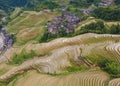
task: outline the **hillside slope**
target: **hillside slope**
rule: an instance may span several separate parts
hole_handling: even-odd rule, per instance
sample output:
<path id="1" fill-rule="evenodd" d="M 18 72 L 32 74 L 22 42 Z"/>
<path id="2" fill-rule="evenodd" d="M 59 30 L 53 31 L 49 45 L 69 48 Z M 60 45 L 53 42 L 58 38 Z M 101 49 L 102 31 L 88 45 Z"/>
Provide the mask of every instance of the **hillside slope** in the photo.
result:
<path id="1" fill-rule="evenodd" d="M 57 4 L 56 1 L 50 0 L 16 0 L 18 1 L 14 0 L 0 0 L 0 9 L 4 10 L 5 12 L 9 12 L 13 11 L 15 7 L 21 7 L 25 9 L 30 9 L 28 10 L 32 9 L 32 10 L 36 8 L 40 5 L 46 6 L 50 6 L 46 4 L 47 2 L 49 5 L 49 1 L 50 3 L 53 2 L 54 4 L 54 1 L 56 5 Z M 61 0 L 57 0 L 57 2 L 61 2 Z M 39 10 L 40 10 L 40 9 L 39 8 Z"/>
<path id="2" fill-rule="evenodd" d="M 11 34 L 16 34 L 16 40 L 18 44 L 24 44 L 29 41 L 33 39 L 35 40 L 39 40 L 40 38 L 43 34 L 45 30 L 45 26 L 46 22 L 50 20 L 56 16 L 57 16 L 57 13 L 45 11 L 36 12 L 34 11 L 26 11 L 22 13 L 21 12 L 20 16 L 19 16 L 15 18 L 10 22 L 8 24 L 7 29 L 8 27 L 7 31 Z"/>
<path id="3" fill-rule="evenodd" d="M 40 85 L 45 86 L 104 86 L 105 84 L 104 82 L 108 80 L 109 78 L 108 74 L 105 73 L 98 69 L 94 70 L 91 70 L 87 72 L 79 72 L 74 74 L 63 76 L 52 76 L 48 75 L 40 74 L 34 71 L 30 72 L 28 72 L 26 76 L 21 78 L 22 79 L 19 79 L 15 82 L 13 82 L 8 85 L 8 86 L 12 86 L 13 84 L 14 83 L 14 86 L 22 86 L 20 85 L 25 86 L 42 86 Z M 33 83 L 29 83 L 34 80 L 35 80 Z M 96 81 L 95 79 L 96 77 Z M 24 83 L 21 83 L 22 82 Z"/>
<path id="4" fill-rule="evenodd" d="M 96 79 L 95 76 L 96 78 L 98 74 L 94 76 L 94 74 L 91 77 L 89 73 L 90 72 L 86 72 L 89 74 L 88 75 L 85 73 L 86 76 L 81 76 L 81 72 L 79 79 L 81 79 L 82 78 L 86 82 L 82 82 L 82 80 L 80 80 L 82 85 L 85 86 L 96 86 L 97 82 L 98 83 L 100 84 L 97 86 L 104 86 L 105 83 L 103 83 L 109 79 L 109 76 L 102 72 L 97 65 L 98 61 L 98 59 L 103 58 L 103 57 L 109 59 L 114 60 L 114 61 L 119 63 L 120 62 L 119 58 L 120 60 L 120 36 L 118 35 L 110 35 L 106 34 L 102 35 L 93 34 L 89 33 L 91 34 L 86 34 L 78 36 L 71 38 L 60 38 L 52 41 L 48 43 L 36 44 L 29 44 L 16 48 L 15 48 L 8 49 L 8 51 L 12 51 L 10 50 L 12 49 L 13 52 L 9 53 L 6 52 L 1 58 L 4 59 L 7 57 L 7 59 L 11 60 L 15 52 L 18 54 L 24 49 L 25 50 L 28 52 L 31 52 L 31 50 L 35 52 L 38 54 L 44 53 L 44 56 L 38 56 L 33 58 L 33 59 L 26 61 L 22 64 L 13 68 L 9 71 L 0 77 L 1 82 L 2 81 L 5 81 L 16 75 L 24 73 L 26 73 L 26 71 L 35 69 L 42 73 L 56 74 L 67 73 L 65 72 L 69 73 L 68 68 L 69 67 L 77 67 L 73 65 L 75 65 L 79 66 L 77 70 L 80 71 L 81 71 L 85 68 L 86 71 L 96 68 L 98 68 L 98 71 L 101 71 L 102 76 L 98 78 L 98 82 L 92 79 Z M 54 83 L 49 85 L 51 86 L 56 83 L 53 82 L 60 79 L 58 77 L 57 75 L 54 80 L 53 80 L 50 78 L 54 78 L 55 77 L 48 76 L 48 80 L 51 79 L 50 84 L 52 82 Z M 70 86 L 74 86 L 76 84 L 76 86 L 80 84 L 77 84 L 76 83 L 76 79 L 75 82 L 71 83 L 72 85 Z M 88 85 L 87 85 L 89 81 L 89 80 L 93 80 L 93 82 L 93 84 L 91 83 Z M 70 82 L 70 78 L 66 76 L 65 80 L 67 80 Z M 60 86 L 61 86 L 66 83 L 62 81 L 61 82 Z M 42 84 L 47 85 L 43 82 L 39 82 L 40 86 Z M 29 78 L 25 85 L 28 85 L 29 81 L 30 83 Z M 78 75 L 75 74 L 74 78 L 77 78 Z M 19 78 L 16 86 L 19 84 Z M 69 86 L 70 83 L 68 85 L 67 82 L 65 86 Z M 91 79 L 86 79 L 86 77 L 88 77 Z M 41 76 L 36 79 L 36 80 L 40 78 Z M 33 84 L 36 85 L 37 82 Z M 71 74 L 70 77 L 73 77 Z M 95 73 L 93 72 L 95 71 L 91 72 L 91 73 Z M 46 74 L 45 77 L 47 77 Z M 113 86 L 112 83 L 111 86 Z M 33 76 L 34 78 L 34 73 Z"/>
<path id="5" fill-rule="evenodd" d="M 119 13 L 120 13 L 119 9 L 118 2 L 111 0 L 16 0 L 0 0 L 0 16 L 1 20 L 0 41 L 0 86 L 120 86 L 120 28 Z M 100 16 L 105 17 L 110 19 L 110 21 L 100 17 L 96 17 L 95 10 L 100 9 L 97 13 L 101 12 Z M 104 5 L 100 7 L 100 5 Z M 116 21 L 113 17 L 115 17 Z"/>

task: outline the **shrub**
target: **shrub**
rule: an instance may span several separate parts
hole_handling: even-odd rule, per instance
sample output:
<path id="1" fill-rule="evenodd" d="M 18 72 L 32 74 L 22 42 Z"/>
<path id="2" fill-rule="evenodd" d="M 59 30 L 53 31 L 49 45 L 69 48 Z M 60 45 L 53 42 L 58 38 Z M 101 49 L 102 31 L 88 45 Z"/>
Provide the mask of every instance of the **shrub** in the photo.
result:
<path id="1" fill-rule="evenodd" d="M 35 55 L 34 51 L 32 51 L 29 53 L 28 53 L 24 50 L 19 54 L 14 54 L 12 61 L 9 63 L 13 64 L 17 64 L 17 65 L 21 64 L 25 61 L 34 57 Z"/>
<path id="2" fill-rule="evenodd" d="M 118 5 L 120 4 L 120 0 L 114 0 L 115 4 Z"/>
<path id="3" fill-rule="evenodd" d="M 102 33 L 106 33 L 107 31 L 107 29 L 105 25 L 104 26 L 104 22 L 100 21 L 99 21 L 95 23 L 91 23 L 88 25 L 86 25 L 80 29 L 80 31 L 76 33 L 82 34 L 85 33 L 100 33 L 98 34 Z"/>
<path id="4" fill-rule="evenodd" d="M 94 10 L 94 17 L 104 19 L 102 20 L 113 21 L 119 21 L 120 19 L 120 8 L 118 7 L 100 7 Z"/>
<path id="5" fill-rule="evenodd" d="M 102 69 L 110 74 L 112 78 L 120 77 L 120 67 L 119 63 L 118 63 L 114 61 L 103 58 L 99 60 L 98 64 Z"/>
<path id="6" fill-rule="evenodd" d="M 117 25 L 112 25 L 110 29 L 110 34 L 120 34 L 120 25 L 119 24 Z"/>
<path id="7" fill-rule="evenodd" d="M 63 29 L 60 29 L 57 34 L 52 34 L 47 31 L 45 31 L 45 32 L 40 40 L 40 42 L 48 42 L 56 38 L 63 37 L 70 37 L 74 34 L 72 32 L 70 33 L 65 33 L 67 32 Z"/>
<path id="8" fill-rule="evenodd" d="M 69 4 L 77 7 L 88 7 L 93 4 L 97 5 L 101 0 L 70 0 Z"/>
<path id="9" fill-rule="evenodd" d="M 44 9 L 48 9 L 52 10 L 60 7 L 59 4 L 53 1 L 47 0 L 40 0 L 35 2 L 33 1 L 29 1 L 29 2 L 26 7 L 27 10 L 32 10 L 39 11 Z"/>

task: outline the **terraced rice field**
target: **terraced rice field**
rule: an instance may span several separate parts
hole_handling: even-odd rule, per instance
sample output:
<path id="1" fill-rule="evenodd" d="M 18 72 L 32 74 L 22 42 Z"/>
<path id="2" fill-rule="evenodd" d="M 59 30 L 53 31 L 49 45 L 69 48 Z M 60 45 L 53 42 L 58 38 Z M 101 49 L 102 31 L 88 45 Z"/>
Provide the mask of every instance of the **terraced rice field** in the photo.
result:
<path id="1" fill-rule="evenodd" d="M 118 79 L 114 79 L 109 82 L 108 86 L 120 86 L 120 78 L 116 78 Z"/>
<path id="2" fill-rule="evenodd" d="M 17 17 L 11 21 L 9 23 L 7 27 L 8 28 L 8 32 L 13 34 L 17 34 L 16 38 L 18 43 L 22 43 L 21 42 L 25 43 L 29 41 L 38 37 L 42 36 L 44 32 L 45 24 L 48 20 L 50 20 L 54 17 L 58 15 L 55 13 L 44 11 L 38 12 L 30 11 L 26 11 L 22 13 L 21 12 L 20 16 Z"/>
<path id="3" fill-rule="evenodd" d="M 120 24 L 119 20 L 118 22 L 105 22 L 106 25 L 110 26 Z"/>
<path id="4" fill-rule="evenodd" d="M 28 71 L 28 73 L 23 77 L 21 77 L 14 81 L 8 84 L 11 86 L 14 84 L 14 86 L 24 86 L 109 86 L 119 86 L 119 79 L 120 78 L 109 81 L 110 79 L 109 74 L 106 73 L 101 70 L 97 65 L 97 59 L 101 58 L 102 57 L 110 59 L 120 63 L 120 35 L 115 35 L 103 34 L 101 35 L 89 33 L 87 34 L 81 35 L 70 38 L 59 38 L 47 43 L 33 43 L 31 42 L 23 46 L 15 47 L 14 45 L 12 48 L 8 49 L 6 53 L 0 58 L 5 59 L 0 61 L 4 62 L 12 59 L 14 53 L 20 54 L 20 53 L 23 49 L 28 52 L 34 51 L 37 54 L 44 54 L 44 56 L 40 56 L 34 57 L 34 58 L 27 61 L 23 62 L 23 64 L 14 67 L 4 74 L 0 76 L 0 81 L 5 81 L 19 74 L 25 73 Z M 74 72 L 70 74 L 62 76 L 60 75 L 56 76 L 46 75 L 46 73 L 51 74 L 61 74 L 68 73 L 68 67 L 74 67 L 74 65 L 80 66 L 78 67 L 85 66 L 86 68 L 85 72 L 84 70 L 83 72 L 81 68 L 78 72 L 79 73 L 74 73 Z M 32 84 L 30 83 L 33 79 L 36 80 Z M 34 71 L 32 70 L 36 70 L 40 72 L 40 73 Z M 9 52 L 12 50 L 11 54 Z M 29 71 L 30 69 L 31 71 L 30 73 Z M 19 82 L 24 82 L 24 85 L 23 83 Z M 91 64 L 90 66 L 88 65 Z"/>
<path id="5" fill-rule="evenodd" d="M 62 76 L 54 76 L 42 74 L 40 74 L 34 71 L 32 72 L 28 72 L 26 76 L 21 78 L 21 79 L 16 80 L 16 83 L 15 81 L 14 84 L 16 86 L 22 86 L 20 85 L 25 86 L 104 86 L 106 81 L 109 79 L 109 75 L 103 72 L 98 69 L 96 70 L 91 70 L 87 72 L 79 72 L 74 74 Z M 11 83 L 7 86 L 12 86 L 13 84 L 13 83 Z M 29 83 L 34 80 L 35 80 L 33 83 Z M 22 82 L 24 83 L 21 83 Z"/>
<path id="6" fill-rule="evenodd" d="M 78 45 L 83 46 L 81 45 L 85 46 L 90 44 L 94 44 L 97 43 L 95 44 L 99 43 L 98 44 L 102 43 L 108 45 L 105 43 L 109 43 L 110 44 L 111 42 L 116 43 L 114 42 L 119 42 L 120 38 L 119 40 L 119 34 L 118 36 L 116 35 L 99 35 L 93 34 L 89 33 L 91 34 L 86 34 L 78 36 L 71 38 L 62 38 L 56 39 L 48 43 L 39 43 L 41 44 L 37 43 L 36 44 L 34 43 L 29 43 L 25 45 L 20 47 L 15 47 L 14 49 L 14 47 L 7 50 L 10 51 L 12 49 L 13 49 L 13 53 L 11 51 L 11 55 L 8 54 L 6 57 L 10 59 L 10 57 L 11 59 L 14 52 L 15 53 L 19 53 L 21 52 L 23 48 L 28 52 L 32 52 L 30 51 L 32 50 L 38 54 L 42 54 L 40 53 L 44 54 L 48 53 L 55 49 L 59 49 L 59 48 L 67 46 Z M 94 45 L 91 45 L 91 47 L 94 47 Z M 103 51 L 105 49 L 104 47 Z M 90 47 L 89 45 L 88 47 Z M 15 52 L 14 50 L 15 49 Z"/>
<path id="7" fill-rule="evenodd" d="M 22 9 L 20 8 L 15 8 L 15 9 L 11 15 L 10 18 L 13 19 L 17 17 L 17 15 L 19 15 L 22 11 Z"/>
<path id="8" fill-rule="evenodd" d="M 80 22 L 78 26 L 75 30 L 76 31 L 80 30 L 82 26 L 83 28 L 85 25 L 89 25 L 90 23 L 94 23 L 100 20 L 101 21 L 102 21 L 104 20 L 96 19 L 93 17 L 88 18 L 87 20 Z M 110 26 L 120 24 L 120 22 L 119 21 L 115 22 L 108 22 L 104 21 L 104 24 L 108 27 L 112 27 Z"/>

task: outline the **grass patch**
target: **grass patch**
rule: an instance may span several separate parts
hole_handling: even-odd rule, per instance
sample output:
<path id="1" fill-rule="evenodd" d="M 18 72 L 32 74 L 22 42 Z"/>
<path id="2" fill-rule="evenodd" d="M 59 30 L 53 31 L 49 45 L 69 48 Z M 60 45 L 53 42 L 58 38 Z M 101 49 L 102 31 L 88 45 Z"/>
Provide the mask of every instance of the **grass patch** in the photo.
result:
<path id="1" fill-rule="evenodd" d="M 8 69 L 0 69 L 0 75 L 4 74 L 7 70 Z M 1 85 L 0 84 L 0 86 L 1 86 Z"/>
<path id="2" fill-rule="evenodd" d="M 10 19 L 13 19 L 20 15 L 22 13 L 22 9 L 20 8 L 15 8 L 15 9 L 11 15 L 10 14 Z"/>
<path id="3" fill-rule="evenodd" d="M 0 82 L 0 86 L 7 86 L 7 83 L 4 83 Z"/>
<path id="4" fill-rule="evenodd" d="M 83 71 L 87 70 L 87 67 L 85 65 L 77 66 L 73 65 L 75 66 L 69 67 L 67 67 L 68 72 L 72 72 Z"/>
<path id="5" fill-rule="evenodd" d="M 69 67 L 66 68 L 67 72 L 56 74 L 57 73 L 53 74 L 51 74 L 49 75 L 56 76 L 63 76 L 75 73 L 80 72 L 86 71 L 88 68 L 87 69 L 86 65 L 76 66 L 78 65 L 71 65 L 73 66 Z M 49 73 L 48 72 L 48 74 L 49 74 Z"/>
<path id="6" fill-rule="evenodd" d="M 26 73 L 22 73 L 24 74 L 20 74 L 13 77 L 5 81 L 1 81 L 0 84 L 0 86 L 8 86 L 10 83 L 10 86 L 15 86 L 15 84 L 20 78 L 25 77 Z"/>
<path id="7" fill-rule="evenodd" d="M 99 66 L 101 69 L 109 74 L 111 79 L 116 78 L 120 78 L 120 64 L 116 61 L 112 59 L 109 59 L 99 55 L 95 55 L 97 56 L 89 56 L 91 57 L 87 56 L 86 58 L 87 58 L 93 63 Z M 94 53 L 95 53 L 95 52 L 94 51 Z"/>
<path id="8" fill-rule="evenodd" d="M 36 39 L 36 37 L 30 39 L 26 39 L 25 41 L 16 41 L 16 44 L 20 46 L 24 45 L 28 42 L 32 40 Z"/>
<path id="9" fill-rule="evenodd" d="M 21 50 L 23 51 L 19 54 L 14 54 L 13 57 L 12 61 L 8 62 L 11 64 L 15 64 L 19 65 L 23 63 L 25 61 L 32 58 L 36 55 L 34 51 L 32 51 L 29 53 L 24 50 Z"/>
<path id="10" fill-rule="evenodd" d="M 13 61 L 11 61 L 7 64 L 14 65 L 19 65 L 26 61 L 35 57 L 40 57 L 45 55 L 47 54 L 39 53 L 39 54 L 34 52 L 32 49 L 31 52 L 27 53 L 29 52 L 27 52 L 23 49 L 21 53 L 19 54 L 14 53 L 12 60 Z"/>
<path id="11" fill-rule="evenodd" d="M 103 69 L 101 70 L 103 70 L 110 74 L 111 78 L 119 78 L 120 76 L 120 64 L 112 60 L 104 58 L 103 58 L 99 59 L 98 65 Z"/>
<path id="12" fill-rule="evenodd" d="M 39 41 L 42 37 L 45 31 L 45 27 L 44 27 L 46 23 L 46 21 L 44 21 L 35 25 L 34 26 L 34 30 L 31 32 L 26 34 L 32 34 L 31 36 L 27 37 L 24 36 L 24 40 L 19 40 L 19 36 L 17 37 L 18 32 L 15 36 L 14 34 L 15 37 L 13 38 L 16 38 L 16 44 L 20 46 L 24 45 L 28 42 L 33 40 L 39 42 Z M 40 31 L 41 29 L 41 33 Z M 39 35 L 38 33 L 39 31 Z M 34 33 L 35 34 L 33 34 L 33 33 Z"/>

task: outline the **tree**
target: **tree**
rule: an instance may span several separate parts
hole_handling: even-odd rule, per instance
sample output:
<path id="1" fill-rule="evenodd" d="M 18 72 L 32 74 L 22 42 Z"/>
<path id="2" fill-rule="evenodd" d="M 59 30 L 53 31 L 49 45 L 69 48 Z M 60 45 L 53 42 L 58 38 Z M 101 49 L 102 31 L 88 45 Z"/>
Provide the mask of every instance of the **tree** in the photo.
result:
<path id="1" fill-rule="evenodd" d="M 110 74 L 112 78 L 117 77 L 119 77 L 120 75 L 120 67 L 119 63 L 116 62 L 112 60 L 104 58 L 100 58 L 102 59 L 99 59 L 98 64 L 102 69 Z"/>
<path id="2" fill-rule="evenodd" d="M 115 21 L 113 20 L 118 21 L 120 20 L 120 8 L 118 7 L 100 7 L 94 10 L 94 15 L 93 13 L 94 17 L 103 19 L 104 20 L 111 21 Z"/>
<path id="3" fill-rule="evenodd" d="M 66 30 L 62 28 L 61 28 L 58 33 L 60 37 L 68 36 L 67 35 Z"/>
<path id="4" fill-rule="evenodd" d="M 114 0 L 115 4 L 118 5 L 120 4 L 120 0 Z"/>
<path id="5" fill-rule="evenodd" d="M 110 29 L 110 33 L 113 34 L 120 34 L 120 25 L 119 24 L 117 25 L 112 25 Z"/>
<path id="6" fill-rule="evenodd" d="M 98 21 L 95 23 L 91 23 L 88 25 L 86 25 L 83 27 L 82 28 L 80 31 L 80 33 L 87 33 L 89 32 L 92 33 L 90 32 L 95 33 L 106 33 L 107 29 L 106 30 L 106 26 L 105 26 L 103 21 Z"/>
<path id="7" fill-rule="evenodd" d="M 0 23 L 0 31 L 2 29 L 2 25 Z"/>

